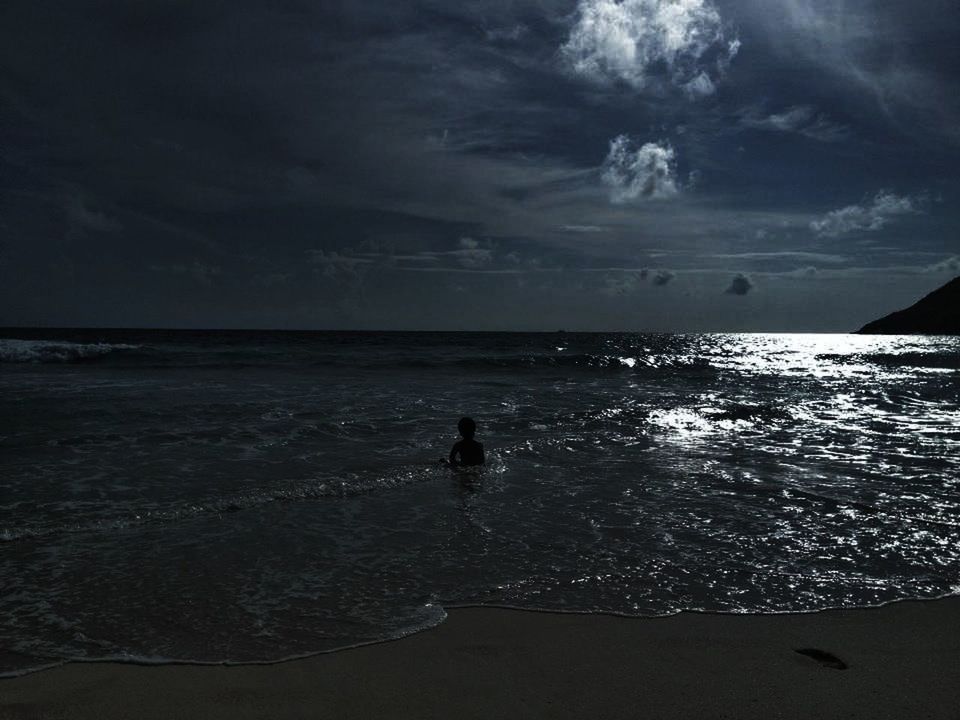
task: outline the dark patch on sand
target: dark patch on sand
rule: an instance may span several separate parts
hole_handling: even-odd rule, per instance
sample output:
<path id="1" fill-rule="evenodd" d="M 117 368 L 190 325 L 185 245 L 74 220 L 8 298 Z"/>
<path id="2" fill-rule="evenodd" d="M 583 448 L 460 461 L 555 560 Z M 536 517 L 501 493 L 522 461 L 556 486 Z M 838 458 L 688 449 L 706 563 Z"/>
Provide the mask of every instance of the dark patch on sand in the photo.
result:
<path id="1" fill-rule="evenodd" d="M 796 653 L 809 657 L 826 667 L 841 670 L 847 669 L 848 665 L 842 660 L 836 656 L 828 652 L 815 648 L 803 648 L 799 649 L 794 649 Z"/>

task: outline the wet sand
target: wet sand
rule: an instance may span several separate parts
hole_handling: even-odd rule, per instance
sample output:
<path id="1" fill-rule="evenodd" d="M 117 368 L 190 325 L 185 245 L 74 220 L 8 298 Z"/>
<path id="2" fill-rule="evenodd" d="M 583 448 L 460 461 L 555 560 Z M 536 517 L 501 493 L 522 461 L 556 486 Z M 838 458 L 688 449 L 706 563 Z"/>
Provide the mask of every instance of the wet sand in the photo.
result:
<path id="1" fill-rule="evenodd" d="M 644 619 L 486 609 L 454 609 L 440 627 L 400 640 L 273 665 L 228 667 L 180 666 L 147 667 L 117 664 L 72 664 L 20 678 L 0 681 L 0 719 L 279 718 L 646 718 L 871 718 L 960 718 L 960 597 L 935 601 L 899 603 L 881 608 L 799 615 L 731 616 L 686 613 L 672 618 Z"/>

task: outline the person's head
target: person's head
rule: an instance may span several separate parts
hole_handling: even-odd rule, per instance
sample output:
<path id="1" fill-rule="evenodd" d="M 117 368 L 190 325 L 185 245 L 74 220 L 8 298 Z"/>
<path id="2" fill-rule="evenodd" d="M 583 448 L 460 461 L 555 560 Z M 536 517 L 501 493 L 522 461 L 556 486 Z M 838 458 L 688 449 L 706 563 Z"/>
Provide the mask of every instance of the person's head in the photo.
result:
<path id="1" fill-rule="evenodd" d="M 458 423 L 458 430 L 461 436 L 466 439 L 471 439 L 474 437 L 476 430 L 476 423 L 471 417 L 462 417 Z"/>

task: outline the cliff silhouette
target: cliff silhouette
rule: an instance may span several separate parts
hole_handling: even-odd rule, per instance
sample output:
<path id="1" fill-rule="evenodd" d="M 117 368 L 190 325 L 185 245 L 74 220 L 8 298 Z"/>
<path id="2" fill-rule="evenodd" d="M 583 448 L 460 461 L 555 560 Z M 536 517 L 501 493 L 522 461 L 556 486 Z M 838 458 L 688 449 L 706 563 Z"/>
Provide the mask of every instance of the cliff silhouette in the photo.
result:
<path id="1" fill-rule="evenodd" d="M 932 292 L 908 308 L 891 313 L 864 326 L 858 332 L 862 334 L 920 334 L 943 335 L 960 335 L 960 275 L 938 289 Z"/>

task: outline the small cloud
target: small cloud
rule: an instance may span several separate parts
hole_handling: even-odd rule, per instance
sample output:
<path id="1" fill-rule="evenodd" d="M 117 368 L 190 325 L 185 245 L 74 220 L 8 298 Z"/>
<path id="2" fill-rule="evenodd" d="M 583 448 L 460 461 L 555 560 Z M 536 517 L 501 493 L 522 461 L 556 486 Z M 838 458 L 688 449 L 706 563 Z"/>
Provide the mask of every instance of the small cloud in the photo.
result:
<path id="1" fill-rule="evenodd" d="M 705 72 L 702 72 L 688 82 L 682 85 L 683 88 L 691 98 L 703 97 L 711 95 L 715 92 L 716 88 L 715 84 Z"/>
<path id="2" fill-rule="evenodd" d="M 459 249 L 450 251 L 446 253 L 437 253 L 437 255 L 448 255 L 454 259 L 460 266 L 469 270 L 475 270 L 489 265 L 493 260 L 493 250 L 488 247 L 483 247 L 480 242 L 469 237 L 461 237 L 457 244 Z"/>
<path id="3" fill-rule="evenodd" d="M 577 233 L 595 233 L 604 232 L 604 228 L 598 226 L 588 225 L 564 225 L 559 228 L 562 232 Z"/>
<path id="4" fill-rule="evenodd" d="M 713 94 L 719 80 L 740 48 L 740 41 L 726 41 L 724 23 L 712 0 L 579 0 L 577 18 L 566 43 L 561 48 L 561 54 L 574 72 L 598 83 L 623 82 L 640 91 L 652 85 L 672 84 L 694 98 Z"/>
<path id="5" fill-rule="evenodd" d="M 639 272 L 624 272 L 613 275 L 608 275 L 604 280 L 604 285 L 601 289 L 601 293 L 612 296 L 624 296 L 633 293 L 642 279 Z"/>
<path id="6" fill-rule="evenodd" d="M 307 253 L 309 262 L 315 266 L 315 272 L 322 276 L 333 280 L 351 282 L 362 279 L 367 267 L 374 263 L 373 259 L 342 254 L 336 251 L 310 250 Z"/>
<path id="7" fill-rule="evenodd" d="M 743 125 L 750 128 L 785 133 L 796 133 L 821 142 L 836 142 L 846 139 L 849 135 L 849 131 L 846 126 L 832 121 L 822 113 L 818 113 L 816 109 L 810 106 L 800 105 L 788 108 L 781 112 L 767 115 L 759 115 L 754 111 L 747 114 L 742 120 Z"/>
<path id="8" fill-rule="evenodd" d="M 492 261 L 492 252 L 488 249 L 480 248 L 471 250 L 462 250 L 457 252 L 457 261 L 463 267 L 469 269 L 477 269 L 489 265 Z"/>
<path id="9" fill-rule="evenodd" d="M 837 237 L 853 232 L 873 232 L 881 229 L 891 222 L 894 217 L 921 212 L 918 200 L 905 196 L 898 196 L 888 191 L 881 190 L 868 202 L 858 205 L 852 205 L 827 213 L 823 218 L 810 222 L 810 229 L 820 237 Z"/>
<path id="10" fill-rule="evenodd" d="M 635 150 L 629 136 L 621 135 L 611 140 L 609 152 L 603 164 L 601 179 L 610 189 L 610 200 L 615 203 L 622 203 L 639 200 L 664 199 L 676 196 L 681 191 L 677 179 L 674 149 L 668 144 L 647 143 Z"/>
<path id="11" fill-rule="evenodd" d="M 733 277 L 729 286 L 725 291 L 726 294 L 731 294 L 741 296 L 748 294 L 754 287 L 752 280 L 744 274 L 740 273 Z"/>
<path id="12" fill-rule="evenodd" d="M 420 252 L 412 254 L 393 254 L 388 257 L 388 264 L 397 264 L 401 267 L 408 263 L 417 266 L 436 264 L 439 260 L 436 254 Z"/>
<path id="13" fill-rule="evenodd" d="M 814 266 L 808 266 L 806 267 L 798 268 L 791 271 L 777 274 L 785 277 L 800 278 L 809 278 L 816 277 L 819 272 L 818 268 Z"/>
<path id="14" fill-rule="evenodd" d="M 515 42 L 528 33 L 528 28 L 524 25 L 518 24 L 513 26 L 507 27 L 490 29 L 485 31 L 486 39 L 491 42 Z"/>
<path id="15" fill-rule="evenodd" d="M 117 220 L 108 216 L 105 213 L 88 209 L 82 199 L 78 197 L 69 197 L 66 202 L 64 208 L 68 228 L 67 231 L 68 237 L 77 237 L 88 231 L 104 233 L 121 231 L 122 226 Z"/>
<path id="16" fill-rule="evenodd" d="M 660 287 L 665 286 L 674 279 L 675 273 L 668 270 L 658 270 L 653 277 L 652 280 L 653 285 Z M 645 271 L 641 271 L 642 274 Z"/>
<path id="17" fill-rule="evenodd" d="M 929 267 L 929 272 L 944 273 L 953 273 L 960 272 L 960 256 L 953 256 Z"/>
<path id="18" fill-rule="evenodd" d="M 778 114 L 772 114 L 759 122 L 755 123 L 754 127 L 763 127 L 784 132 L 795 132 L 811 120 L 814 114 L 814 110 L 808 106 L 796 106 Z"/>
<path id="19" fill-rule="evenodd" d="M 850 137 L 851 133 L 847 126 L 831 121 L 821 114 L 811 123 L 799 130 L 800 134 L 811 139 L 821 142 L 840 142 Z"/>

